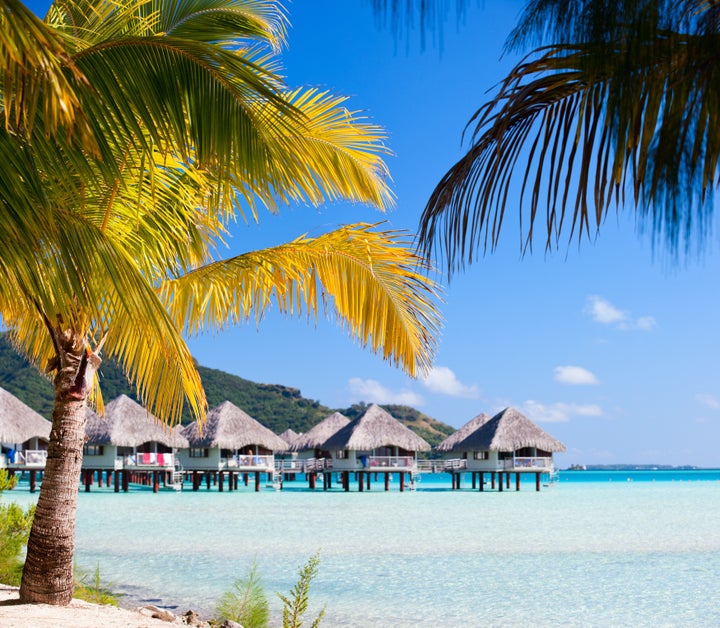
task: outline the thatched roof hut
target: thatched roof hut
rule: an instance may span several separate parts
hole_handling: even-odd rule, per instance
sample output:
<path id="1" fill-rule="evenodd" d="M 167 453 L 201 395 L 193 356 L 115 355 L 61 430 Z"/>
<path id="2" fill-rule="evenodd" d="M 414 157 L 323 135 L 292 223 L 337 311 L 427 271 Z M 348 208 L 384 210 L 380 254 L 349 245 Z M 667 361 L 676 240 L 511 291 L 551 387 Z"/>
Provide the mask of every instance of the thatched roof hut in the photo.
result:
<path id="1" fill-rule="evenodd" d="M 111 445 L 125 447 L 137 447 L 147 442 L 158 442 L 168 447 L 179 448 L 184 448 L 188 447 L 187 439 L 178 431 L 160 422 L 138 403 L 125 395 L 120 395 L 105 406 L 105 412 L 104 417 L 99 417 L 93 413 L 88 415 L 86 426 L 87 445 Z"/>
<path id="2" fill-rule="evenodd" d="M 473 418 L 460 428 L 440 443 L 435 448 L 437 452 L 450 452 L 454 450 L 459 443 L 491 419 L 491 416 L 486 413 L 481 413 Z"/>
<path id="3" fill-rule="evenodd" d="M 567 451 L 565 445 L 551 436 L 514 408 L 505 408 L 455 446 L 456 449 L 498 451 L 509 452 L 524 448 L 530 447 L 549 452 L 562 452 Z"/>
<path id="4" fill-rule="evenodd" d="M 16 397 L 4 389 L 0 387 L 0 442 L 15 444 L 23 443 L 35 437 L 49 440 L 51 423 Z"/>
<path id="5" fill-rule="evenodd" d="M 208 412 L 206 423 L 202 428 L 196 423 L 189 424 L 183 431 L 184 436 L 188 439 L 191 447 L 214 448 L 234 450 L 253 445 L 260 446 L 274 452 L 288 451 L 288 444 L 281 438 L 229 401 L 225 401 Z"/>
<path id="6" fill-rule="evenodd" d="M 300 435 L 300 434 L 289 428 L 282 432 L 279 436 L 286 442 L 288 446 L 291 446 L 294 442 Z"/>
<path id="7" fill-rule="evenodd" d="M 339 430 L 349 424 L 350 420 L 342 414 L 338 412 L 334 412 L 328 416 L 305 433 L 297 438 L 291 445 L 291 451 L 302 451 L 318 449 L 323 449 L 325 442 Z"/>
<path id="8" fill-rule="evenodd" d="M 367 410 L 364 414 L 340 429 L 322 445 L 322 449 L 367 451 L 382 447 L 397 447 L 407 451 L 427 451 L 432 448 L 427 442 L 392 416 L 386 411 L 374 403 Z"/>

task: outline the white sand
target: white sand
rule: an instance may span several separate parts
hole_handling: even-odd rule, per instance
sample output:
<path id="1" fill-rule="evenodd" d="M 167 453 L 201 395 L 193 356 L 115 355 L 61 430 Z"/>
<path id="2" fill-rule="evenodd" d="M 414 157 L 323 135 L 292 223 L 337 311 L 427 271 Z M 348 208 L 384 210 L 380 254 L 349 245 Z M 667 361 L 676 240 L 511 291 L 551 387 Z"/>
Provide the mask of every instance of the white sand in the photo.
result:
<path id="1" fill-rule="evenodd" d="M 167 628 L 175 624 L 147 616 L 141 612 L 94 604 L 74 599 L 68 607 L 61 607 L 44 604 L 19 604 L 18 588 L 0 584 L 0 627 L 5 628 L 65 627 L 80 628 Z M 183 624 L 179 618 L 175 622 Z"/>

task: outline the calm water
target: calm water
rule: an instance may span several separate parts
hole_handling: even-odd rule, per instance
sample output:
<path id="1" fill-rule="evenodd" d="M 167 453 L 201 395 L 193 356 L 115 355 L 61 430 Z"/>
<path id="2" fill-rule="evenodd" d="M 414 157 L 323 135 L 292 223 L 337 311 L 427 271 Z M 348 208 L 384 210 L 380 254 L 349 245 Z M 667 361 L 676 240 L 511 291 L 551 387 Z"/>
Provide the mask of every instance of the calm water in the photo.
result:
<path id="1" fill-rule="evenodd" d="M 183 611 L 190 607 L 210 615 L 216 599 L 256 560 L 267 592 L 288 592 L 296 580 L 298 567 L 319 550 L 321 571 L 312 586 L 310 620 L 324 603 L 328 605 L 324 626 L 448 627 L 481 625 L 586 626 L 720 626 L 720 471 L 684 472 L 645 472 L 563 472 L 556 484 L 537 493 L 529 482 L 518 492 L 471 491 L 468 477 L 461 491 L 449 492 L 449 478 L 425 476 L 416 491 L 400 493 L 396 482 L 387 494 L 377 482 L 371 492 L 307 491 L 305 482 L 288 483 L 281 493 L 265 487 L 259 494 L 244 486 L 239 492 L 192 491 L 153 493 L 139 489 L 120 495 L 103 489 L 79 496 L 76 562 L 91 572 L 99 562 L 102 577 L 127 596 L 124 605 L 136 606 L 142 598 Z M 25 503 L 36 498 L 22 487 L 3 496 Z M 271 594 L 276 626 L 281 606 Z"/>

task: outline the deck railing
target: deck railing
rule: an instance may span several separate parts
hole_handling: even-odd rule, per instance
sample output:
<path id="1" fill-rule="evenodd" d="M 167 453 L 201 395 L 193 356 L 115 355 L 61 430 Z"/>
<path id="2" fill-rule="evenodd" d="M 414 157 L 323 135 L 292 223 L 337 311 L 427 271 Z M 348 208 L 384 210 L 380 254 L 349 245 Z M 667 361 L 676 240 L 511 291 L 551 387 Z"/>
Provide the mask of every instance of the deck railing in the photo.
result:
<path id="1" fill-rule="evenodd" d="M 41 468 L 45 466 L 47 457 L 47 450 L 26 450 L 22 451 L 15 451 L 12 456 L 8 455 L 8 459 L 7 461 L 8 467 L 32 467 Z"/>
<path id="2" fill-rule="evenodd" d="M 540 469 L 544 470 L 553 469 L 553 462 L 552 457 L 516 457 L 513 459 L 504 460 L 504 469 Z"/>
<path id="3" fill-rule="evenodd" d="M 139 453 L 127 455 L 125 456 L 123 461 L 125 467 L 160 467 L 158 468 L 174 467 L 175 461 L 173 453 L 158 453 L 150 452 L 148 453 Z"/>
<path id="4" fill-rule="evenodd" d="M 240 455 L 227 458 L 227 470 L 238 469 L 269 469 L 274 470 L 275 466 L 274 455 Z"/>
<path id="5" fill-rule="evenodd" d="M 402 468 L 400 469 L 416 468 L 416 459 L 411 455 L 406 456 L 360 456 L 359 459 L 362 464 L 367 468 L 379 470 L 383 469 Z"/>
<path id="6" fill-rule="evenodd" d="M 291 472 L 299 473 L 318 472 L 332 469 L 332 460 L 327 458 L 306 458 L 302 459 L 289 459 L 285 460 L 275 459 L 275 468 L 277 472 L 284 473 Z"/>

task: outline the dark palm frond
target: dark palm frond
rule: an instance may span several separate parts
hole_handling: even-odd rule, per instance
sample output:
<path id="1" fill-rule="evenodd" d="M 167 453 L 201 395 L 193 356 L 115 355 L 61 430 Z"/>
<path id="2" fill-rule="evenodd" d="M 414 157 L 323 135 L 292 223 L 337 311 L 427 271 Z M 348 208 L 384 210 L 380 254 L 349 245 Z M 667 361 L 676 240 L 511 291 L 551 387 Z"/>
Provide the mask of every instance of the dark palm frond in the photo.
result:
<path id="1" fill-rule="evenodd" d="M 538 214 L 545 214 L 546 248 L 557 245 L 561 232 L 569 228 L 571 237 L 594 236 L 610 208 L 631 203 L 638 208 L 639 229 L 648 229 L 656 242 L 664 241 L 671 253 L 688 252 L 691 242 L 702 246 L 712 212 L 712 194 L 717 183 L 720 152 L 720 69 L 715 61 L 720 39 L 718 33 L 684 33 L 654 28 L 650 39 L 637 35 L 619 40 L 547 46 L 532 53 L 505 78 L 495 98 L 479 110 L 471 121 L 471 147 L 438 184 L 422 215 L 419 238 L 425 253 L 444 257 L 450 272 L 472 262 L 479 250 L 493 248 L 497 243 L 507 204 L 519 202 L 524 248 L 531 247 Z"/>

